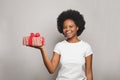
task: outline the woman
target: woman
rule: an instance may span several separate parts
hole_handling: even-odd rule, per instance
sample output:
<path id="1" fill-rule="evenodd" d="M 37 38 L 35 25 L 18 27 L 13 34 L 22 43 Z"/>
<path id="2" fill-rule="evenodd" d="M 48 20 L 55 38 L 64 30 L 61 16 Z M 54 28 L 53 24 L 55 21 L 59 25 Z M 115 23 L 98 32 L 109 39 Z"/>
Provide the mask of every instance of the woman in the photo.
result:
<path id="1" fill-rule="evenodd" d="M 85 22 L 83 17 L 78 11 L 69 9 L 71 10 L 68 10 L 64 11 L 58 16 L 57 21 L 57 25 L 58 31 L 64 35 L 66 39 L 62 41 L 57 43 L 53 51 L 53 55 L 51 60 L 49 59 L 44 47 L 45 46 L 38 45 L 37 39 L 36 41 L 34 41 L 33 47 L 40 49 L 43 59 L 45 65 L 47 69 L 51 74 L 55 72 L 56 68 L 57 68 L 59 63 L 61 63 L 61 67 L 60 69 L 57 77 L 56 80 L 93 80 L 92 67 L 92 55 L 93 53 L 91 47 L 88 43 L 84 41 L 79 39 L 78 36 L 80 36 L 83 31 L 85 28 Z"/>

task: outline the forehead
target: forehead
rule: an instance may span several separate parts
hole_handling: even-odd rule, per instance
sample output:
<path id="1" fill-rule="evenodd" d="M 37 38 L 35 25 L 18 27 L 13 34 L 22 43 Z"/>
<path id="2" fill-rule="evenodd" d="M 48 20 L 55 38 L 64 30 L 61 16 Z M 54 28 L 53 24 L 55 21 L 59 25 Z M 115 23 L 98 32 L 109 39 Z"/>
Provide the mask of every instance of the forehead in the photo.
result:
<path id="1" fill-rule="evenodd" d="M 67 19 L 63 22 L 63 26 L 64 25 L 69 23 L 70 24 L 75 24 L 75 22 L 71 19 Z"/>
<path id="2" fill-rule="evenodd" d="M 74 20 L 70 19 L 66 19 L 63 23 L 63 25 L 69 25 L 72 24 L 70 25 L 75 25 L 75 24 Z"/>

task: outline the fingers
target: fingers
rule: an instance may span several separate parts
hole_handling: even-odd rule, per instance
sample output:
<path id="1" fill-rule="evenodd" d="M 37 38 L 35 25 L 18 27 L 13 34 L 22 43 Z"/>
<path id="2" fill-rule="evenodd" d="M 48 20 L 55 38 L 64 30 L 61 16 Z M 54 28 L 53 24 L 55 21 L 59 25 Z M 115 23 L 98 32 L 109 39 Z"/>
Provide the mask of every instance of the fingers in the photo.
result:
<path id="1" fill-rule="evenodd" d="M 42 44 L 41 37 L 33 37 L 32 42 L 32 46 L 38 46 L 38 47 L 42 46 Z"/>
<path id="2" fill-rule="evenodd" d="M 25 37 L 23 37 L 23 45 L 25 45 Z"/>
<path id="3" fill-rule="evenodd" d="M 32 47 L 42 47 L 43 46 L 42 43 L 42 37 L 33 37 L 32 40 L 32 46 L 29 45 L 29 36 L 25 37 L 23 37 L 23 45 L 29 46 Z"/>
<path id="4" fill-rule="evenodd" d="M 34 37 L 32 39 L 32 46 L 35 46 L 36 45 L 36 41 Z"/>
<path id="5" fill-rule="evenodd" d="M 37 39 L 36 37 L 37 46 L 41 46 L 41 41 L 39 36 Z"/>
<path id="6" fill-rule="evenodd" d="M 28 45 L 28 37 L 23 37 L 23 45 Z"/>
<path id="7" fill-rule="evenodd" d="M 27 45 L 29 45 L 28 42 L 29 37 L 25 37 L 25 45 L 29 46 Z"/>

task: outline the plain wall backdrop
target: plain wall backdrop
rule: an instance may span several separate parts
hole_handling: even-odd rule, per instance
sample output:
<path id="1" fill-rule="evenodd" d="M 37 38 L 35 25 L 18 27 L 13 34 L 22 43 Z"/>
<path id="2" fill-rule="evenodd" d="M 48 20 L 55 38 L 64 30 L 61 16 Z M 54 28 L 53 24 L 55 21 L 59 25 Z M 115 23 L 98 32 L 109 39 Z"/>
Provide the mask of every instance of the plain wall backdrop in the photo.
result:
<path id="1" fill-rule="evenodd" d="M 86 28 L 82 34 L 79 38 L 80 39 L 87 41 L 92 47 L 94 53 L 93 60 L 93 72 L 94 80 L 120 80 L 120 26 L 120 4 L 119 6 L 120 1 L 118 0 L 0 0 L 0 80 L 55 80 L 59 68 L 57 68 L 57 71 L 53 74 L 49 74 L 45 66 L 44 65 L 41 54 L 39 50 L 28 47 L 22 45 L 22 40 L 23 36 L 27 36 L 31 32 L 40 32 L 42 36 L 44 36 L 46 40 L 45 47 L 49 57 L 50 59 L 52 56 L 53 50 L 56 43 L 63 40 L 64 36 L 57 31 L 57 18 L 60 13 L 65 10 L 70 9 L 74 9 L 80 11 L 81 14 L 83 14 L 86 22 L 85 28 L 86 26 Z"/>

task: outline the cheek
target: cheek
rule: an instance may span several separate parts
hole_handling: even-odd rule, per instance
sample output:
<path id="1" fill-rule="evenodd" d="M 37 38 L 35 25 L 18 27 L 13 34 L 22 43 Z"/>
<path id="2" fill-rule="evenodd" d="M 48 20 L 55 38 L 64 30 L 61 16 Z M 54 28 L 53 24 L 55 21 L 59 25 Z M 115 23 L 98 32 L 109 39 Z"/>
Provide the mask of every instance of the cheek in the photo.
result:
<path id="1" fill-rule="evenodd" d="M 73 33 L 76 34 L 77 34 L 77 30 L 74 30 Z"/>
<path id="2" fill-rule="evenodd" d="M 63 29 L 62 33 L 64 34 L 65 33 L 65 29 Z"/>

